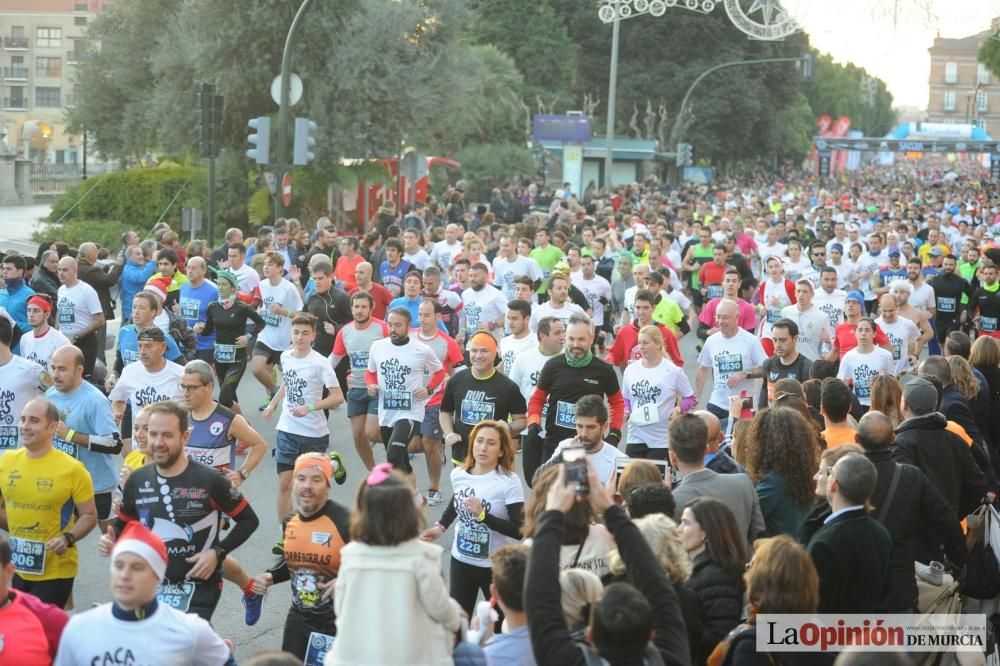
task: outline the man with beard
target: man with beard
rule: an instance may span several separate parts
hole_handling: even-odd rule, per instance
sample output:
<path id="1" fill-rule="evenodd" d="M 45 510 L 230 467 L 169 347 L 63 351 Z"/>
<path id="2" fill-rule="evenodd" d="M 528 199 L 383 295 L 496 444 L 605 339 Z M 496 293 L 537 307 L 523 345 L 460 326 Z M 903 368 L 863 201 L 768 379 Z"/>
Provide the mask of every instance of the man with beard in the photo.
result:
<path id="1" fill-rule="evenodd" d="M 284 518 L 282 523 L 284 551 L 277 563 L 254 580 L 254 588 L 263 593 L 273 584 L 291 581 L 292 603 L 287 615 L 281 649 L 311 663 L 306 657 L 314 645 L 314 638 L 327 639 L 336 635 L 336 618 L 333 601 L 333 593 L 340 562 L 340 550 L 349 540 L 349 510 L 328 498 L 333 472 L 330 458 L 318 453 L 304 453 L 295 461 L 293 491 L 298 510 Z"/>
<path id="2" fill-rule="evenodd" d="M 170 554 L 157 594 L 158 601 L 183 612 L 193 613 L 209 621 L 221 595 L 222 563 L 226 556 L 245 542 L 257 528 L 259 521 L 249 503 L 220 471 L 191 459 L 183 453 L 190 437 L 187 411 L 176 402 L 162 401 L 149 407 L 148 438 L 153 463 L 133 471 L 125 483 L 117 520 L 98 541 L 98 553 L 108 557 L 128 523 L 138 521 L 163 539 Z M 234 523 L 224 539 L 219 538 L 218 526 L 224 512 Z"/>
<path id="3" fill-rule="evenodd" d="M 606 362 L 593 356 L 591 349 L 594 338 L 593 323 L 584 315 L 572 315 L 566 328 L 566 353 L 556 356 L 545 363 L 528 406 L 528 436 L 537 436 L 541 428 L 542 414 L 547 405 L 543 459 L 550 458 L 557 445 L 576 431 L 576 417 L 577 401 L 585 395 L 598 394 L 607 398 L 611 412 L 608 439 L 614 447 L 620 442 L 624 411 L 624 403 L 618 378 L 613 367 Z"/>
<path id="4" fill-rule="evenodd" d="M 939 344 L 943 344 L 949 333 L 958 329 L 966 322 L 967 313 L 963 305 L 963 296 L 966 300 L 974 293 L 971 283 L 956 273 L 957 259 L 954 255 L 949 254 L 944 257 L 940 273 L 927 283 L 934 289 L 935 301 L 935 335 Z"/>
<path id="5" fill-rule="evenodd" d="M 470 286 L 462 292 L 464 323 L 459 338 L 467 343 L 476 332 L 482 331 L 490 333 L 497 341 L 502 334 L 507 305 L 503 293 L 488 283 L 490 269 L 484 264 L 478 262 L 470 267 Z"/>

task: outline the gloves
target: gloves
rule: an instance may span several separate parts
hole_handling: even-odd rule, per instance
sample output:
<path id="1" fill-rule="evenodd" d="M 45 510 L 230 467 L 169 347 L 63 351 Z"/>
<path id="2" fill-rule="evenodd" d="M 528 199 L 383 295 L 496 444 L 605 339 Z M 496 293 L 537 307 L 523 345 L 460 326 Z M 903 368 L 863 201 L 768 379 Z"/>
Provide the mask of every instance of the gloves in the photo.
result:
<path id="1" fill-rule="evenodd" d="M 530 425 L 529 425 L 525 431 L 526 436 L 538 439 L 541 428 L 540 424 L 535 423 Z"/>
<path id="2" fill-rule="evenodd" d="M 606 441 L 616 447 L 618 446 L 621 440 L 622 434 L 620 429 L 616 428 L 611 428 L 607 434 Z"/>

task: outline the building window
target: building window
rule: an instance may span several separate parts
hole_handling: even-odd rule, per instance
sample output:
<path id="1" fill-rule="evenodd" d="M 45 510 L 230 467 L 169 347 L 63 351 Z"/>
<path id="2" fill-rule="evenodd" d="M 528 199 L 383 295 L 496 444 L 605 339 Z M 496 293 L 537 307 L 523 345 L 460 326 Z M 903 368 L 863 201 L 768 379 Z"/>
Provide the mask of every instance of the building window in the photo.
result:
<path id="1" fill-rule="evenodd" d="M 958 67 L 956 62 L 947 62 L 945 65 L 945 83 L 952 84 L 957 83 L 958 79 Z"/>
<path id="2" fill-rule="evenodd" d="M 61 48 L 62 44 L 62 28 L 44 28 L 40 27 L 36 29 L 36 47 L 41 48 Z"/>
<path id="3" fill-rule="evenodd" d="M 86 26 L 88 21 L 87 17 L 83 16 L 74 17 L 74 25 L 79 26 Z"/>
<path id="4" fill-rule="evenodd" d="M 977 69 L 977 82 L 982 85 L 990 85 L 991 81 L 991 73 L 989 69 L 985 64 L 979 62 Z"/>
<path id="5" fill-rule="evenodd" d="M 88 11 L 88 6 L 86 2 L 76 2 L 74 5 L 74 11 L 79 11 L 84 12 Z"/>
<path id="6" fill-rule="evenodd" d="M 58 87 L 35 87 L 36 103 L 36 107 L 43 108 L 57 108 L 61 107 L 61 89 Z"/>
<path id="7" fill-rule="evenodd" d="M 956 95 L 955 91 L 945 91 L 943 99 L 943 105 L 945 111 L 954 111 L 956 107 Z"/>
<path id="8" fill-rule="evenodd" d="M 58 57 L 46 57 L 40 56 L 36 58 L 36 75 L 57 78 L 61 76 L 62 72 L 62 59 Z"/>
<path id="9" fill-rule="evenodd" d="M 11 26 L 11 37 L 14 39 L 23 39 L 25 36 L 25 30 L 24 26 Z"/>
<path id="10" fill-rule="evenodd" d="M 24 87 L 20 86 L 12 86 L 8 88 L 5 100 L 5 106 L 8 108 L 26 108 L 26 99 L 24 93 Z"/>
<path id="11" fill-rule="evenodd" d="M 986 112 L 988 109 L 988 94 L 982 91 L 976 92 L 976 110 L 979 112 Z"/>

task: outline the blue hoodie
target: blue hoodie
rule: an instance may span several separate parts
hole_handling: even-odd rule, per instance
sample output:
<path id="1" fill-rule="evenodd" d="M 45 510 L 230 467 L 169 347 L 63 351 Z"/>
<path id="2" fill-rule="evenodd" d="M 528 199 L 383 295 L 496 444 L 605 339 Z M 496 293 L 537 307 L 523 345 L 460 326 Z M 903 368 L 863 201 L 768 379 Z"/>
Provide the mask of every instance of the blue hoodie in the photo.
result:
<path id="1" fill-rule="evenodd" d="M 144 265 L 137 265 L 131 261 L 127 261 L 124 266 L 121 277 L 120 297 L 122 308 L 123 322 L 127 322 L 131 317 L 132 302 L 136 294 L 142 290 L 148 280 L 156 271 L 156 262 L 151 260 Z"/>

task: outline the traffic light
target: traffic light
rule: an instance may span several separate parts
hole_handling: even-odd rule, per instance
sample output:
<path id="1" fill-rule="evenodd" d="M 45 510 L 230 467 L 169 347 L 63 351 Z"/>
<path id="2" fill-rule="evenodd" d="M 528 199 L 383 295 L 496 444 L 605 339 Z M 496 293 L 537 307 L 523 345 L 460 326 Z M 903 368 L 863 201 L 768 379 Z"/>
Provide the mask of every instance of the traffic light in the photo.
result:
<path id="1" fill-rule="evenodd" d="M 305 166 L 316 157 L 310 150 L 316 143 L 316 139 L 311 134 L 316 131 L 317 127 L 315 122 L 307 118 L 295 118 L 295 126 L 293 148 L 293 165 L 300 166 Z"/>
<path id="2" fill-rule="evenodd" d="M 246 151 L 246 156 L 254 160 L 257 164 L 266 165 L 269 163 L 269 150 L 271 123 L 270 118 L 264 116 L 250 119 L 247 124 L 249 128 L 256 131 L 248 135 L 248 141 L 253 147 Z"/>
<path id="3" fill-rule="evenodd" d="M 678 143 L 676 151 L 676 166 L 681 167 L 691 166 L 693 163 L 693 153 L 691 144 L 685 143 Z"/>
<path id="4" fill-rule="evenodd" d="M 813 81 L 815 74 L 815 65 L 816 61 L 815 52 L 810 51 L 803 54 L 802 56 L 800 68 L 801 79 L 804 81 Z"/>

